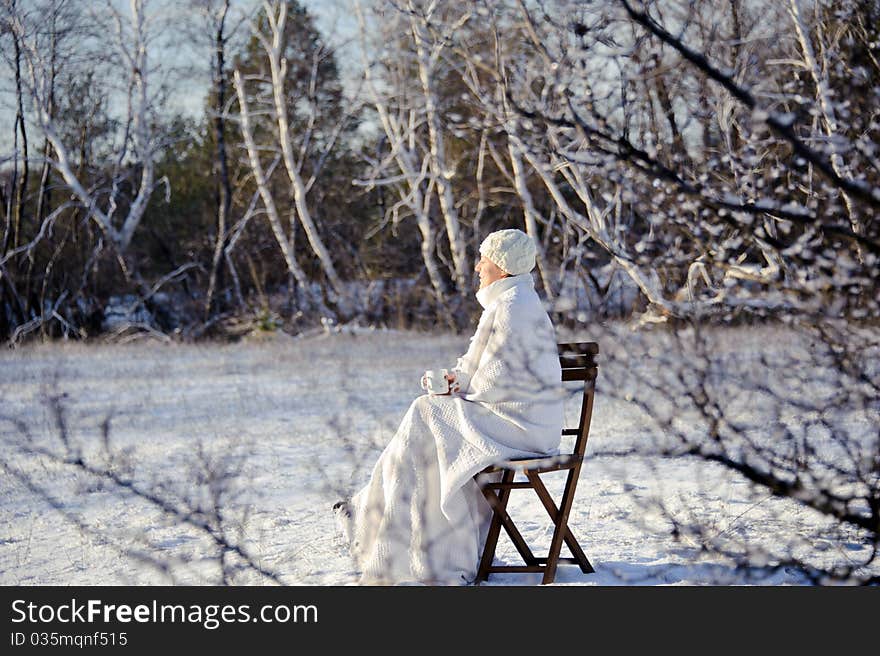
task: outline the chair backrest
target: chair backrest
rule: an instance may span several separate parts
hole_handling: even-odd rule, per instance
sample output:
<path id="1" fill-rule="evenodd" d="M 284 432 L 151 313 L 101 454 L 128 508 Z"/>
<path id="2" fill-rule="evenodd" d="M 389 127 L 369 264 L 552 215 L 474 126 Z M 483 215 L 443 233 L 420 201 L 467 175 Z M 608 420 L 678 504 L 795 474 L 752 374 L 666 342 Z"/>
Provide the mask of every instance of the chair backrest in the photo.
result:
<path id="1" fill-rule="evenodd" d="M 578 428 L 564 428 L 562 435 L 576 435 L 574 452 L 580 456 L 584 455 L 589 434 L 595 390 L 595 383 L 598 372 L 596 357 L 599 352 L 598 344 L 594 342 L 582 342 L 578 343 L 561 343 L 557 345 L 562 371 L 562 382 L 584 380 L 583 396 Z"/>

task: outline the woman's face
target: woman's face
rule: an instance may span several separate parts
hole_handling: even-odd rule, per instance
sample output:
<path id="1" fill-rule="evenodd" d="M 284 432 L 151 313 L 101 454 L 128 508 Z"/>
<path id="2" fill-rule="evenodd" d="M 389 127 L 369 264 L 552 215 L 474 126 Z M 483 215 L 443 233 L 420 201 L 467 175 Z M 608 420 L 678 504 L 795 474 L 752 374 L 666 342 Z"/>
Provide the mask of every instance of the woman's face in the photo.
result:
<path id="1" fill-rule="evenodd" d="M 479 273 L 480 283 L 479 289 L 483 289 L 494 282 L 509 275 L 491 261 L 482 255 L 474 270 Z"/>

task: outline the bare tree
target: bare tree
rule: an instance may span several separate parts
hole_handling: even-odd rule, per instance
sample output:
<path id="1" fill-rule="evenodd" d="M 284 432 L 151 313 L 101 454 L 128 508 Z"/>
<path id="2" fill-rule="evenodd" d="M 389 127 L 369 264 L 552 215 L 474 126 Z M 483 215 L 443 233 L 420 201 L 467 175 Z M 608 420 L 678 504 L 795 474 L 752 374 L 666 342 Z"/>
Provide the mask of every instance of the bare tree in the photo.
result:
<path id="1" fill-rule="evenodd" d="M 858 2 L 833 18 L 817 14 L 813 26 L 795 2 L 787 19 L 799 20 L 797 50 L 777 39 L 785 14 L 757 22 L 742 3 L 640 3 L 621 1 L 618 6 L 585 7 L 572 19 L 554 3 L 521 3 L 493 13 L 501 45 L 495 72 L 518 122 L 512 134 L 533 174 L 538 176 L 567 223 L 610 256 L 635 281 L 649 305 L 642 322 L 684 320 L 699 334 L 705 319 L 725 319 L 738 314 L 778 317 L 813 337 L 813 348 L 783 364 L 762 362 L 762 373 L 781 367 L 778 385 L 765 384 L 750 372 L 721 384 L 713 377 L 724 370 L 707 340 L 675 346 L 663 361 L 666 373 L 640 380 L 641 388 L 626 395 L 657 423 L 657 448 L 626 452 L 687 458 L 719 464 L 749 481 L 753 488 L 824 514 L 842 534 L 852 531 L 873 549 L 856 563 L 828 563 L 790 536 L 774 544 L 757 546 L 711 539 L 703 521 L 666 510 L 675 534 L 699 534 L 701 547 L 730 556 L 739 566 L 768 571 L 792 566 L 814 581 L 876 582 L 877 506 L 876 432 L 850 432 L 841 416 L 829 416 L 828 409 L 843 406 L 873 422 L 876 371 L 854 352 L 874 351 L 877 337 L 866 320 L 878 316 L 877 287 L 869 272 L 880 254 L 876 215 L 880 200 L 871 113 L 849 113 L 840 90 L 831 92 L 832 70 L 852 67 L 840 36 L 849 29 L 850 56 L 861 58 L 871 47 L 845 20 Z M 729 388 L 752 391 L 766 399 L 776 440 L 739 418 Z M 811 398 L 791 393 L 816 375 L 842 391 L 841 399 Z M 818 65 L 810 39 L 829 30 L 838 35 Z M 735 12 L 736 43 L 722 41 L 717 30 L 727 11 Z M 792 412 L 820 417 L 821 439 L 811 434 L 812 426 L 784 419 Z M 878 89 L 880 69 L 875 62 L 855 76 Z M 516 48 L 520 38 L 542 56 L 522 59 Z M 701 430 L 682 430 L 681 417 L 699 417 Z M 761 64 L 778 67 L 773 75 L 758 76 Z M 519 30 L 499 17 L 517 15 Z M 748 40 L 763 42 L 760 52 L 747 46 Z M 799 120 L 812 114 L 819 119 L 808 124 Z M 843 111 L 851 125 L 834 118 Z M 626 387 L 620 378 L 610 386 Z"/>
<path id="2" fill-rule="evenodd" d="M 535 241 L 537 249 L 536 257 L 538 270 L 546 298 L 551 302 L 556 298 L 556 291 L 553 276 L 539 229 L 539 223 L 546 223 L 537 207 L 529 187 L 530 175 L 524 164 L 522 142 L 516 136 L 518 130 L 516 116 L 511 110 L 503 94 L 503 79 L 497 75 L 501 48 L 498 29 L 493 34 L 480 31 L 470 35 L 459 29 L 453 37 L 446 37 L 448 54 L 444 58 L 447 65 L 457 72 L 465 86 L 484 113 L 481 117 L 482 129 L 479 151 L 478 181 L 481 203 L 481 207 L 485 207 L 485 193 L 481 179 L 482 163 L 488 150 L 502 178 L 511 184 L 521 205 L 525 230 Z M 507 157 L 502 159 L 492 142 L 501 135 L 506 142 Z M 477 224 L 480 213 L 479 209 L 473 223 Z M 477 14 L 487 14 L 485 8 Z M 489 63 L 495 58 L 495 68 Z"/>
<path id="3" fill-rule="evenodd" d="M 517 58 L 515 45 L 502 49 L 496 78 L 505 85 L 504 95 L 529 130 L 510 135 L 568 222 L 586 234 L 623 268 L 643 292 L 650 305 L 645 321 L 752 304 L 754 282 L 771 289 L 781 281 L 790 294 L 774 298 L 783 306 L 799 303 L 799 283 L 784 271 L 811 265 L 801 260 L 802 248 L 780 243 L 776 228 L 796 226 L 802 240 L 844 238 L 861 248 L 877 251 L 877 245 L 850 227 L 823 219 L 809 206 L 816 202 L 787 195 L 777 187 L 782 197 L 763 196 L 756 179 L 785 170 L 789 178 L 801 170 L 785 161 L 784 147 L 826 176 L 835 192 L 858 198 L 863 211 L 871 215 L 877 206 L 876 191 L 834 171 L 833 158 L 810 146 L 792 127 L 793 114 L 760 107 L 756 95 L 662 27 L 651 17 L 622 2 L 622 15 L 607 7 L 588 9 L 575 25 L 547 13 L 538 22 L 524 3 L 519 3 L 522 35 L 541 56 L 538 60 Z M 742 170 L 747 157 L 754 163 L 772 158 L 777 168 L 770 171 L 753 166 L 747 175 L 714 180 L 700 169 L 715 164 L 710 153 L 689 155 L 675 116 L 667 114 L 672 101 L 659 93 L 667 124 L 643 121 L 653 115 L 652 102 L 646 101 L 647 113 L 635 115 L 623 90 L 645 72 L 630 57 L 630 53 L 648 48 L 652 42 L 624 32 L 628 20 L 645 29 L 660 42 L 642 60 L 668 59 L 664 71 L 682 71 L 692 79 L 705 75 L 719 84 L 719 100 L 743 104 L 747 116 L 737 117 L 741 124 L 752 121 L 752 136 L 724 161 L 735 159 Z M 683 249 L 666 251 L 674 277 L 662 277 L 654 259 L 645 256 L 669 237 L 657 237 L 660 225 L 690 241 L 687 255 Z M 695 122 L 699 101 L 682 81 L 677 87 L 687 94 L 678 106 L 688 122 Z M 629 224 L 629 216 L 647 224 L 645 232 L 622 231 L 621 219 Z M 714 6 L 706 5 L 703 15 L 689 16 L 691 25 L 716 18 Z M 625 79 L 616 92 L 608 71 L 613 65 Z M 669 158 L 662 150 L 667 139 L 677 145 Z M 517 44 L 517 36 L 508 32 L 501 37 L 506 44 Z M 578 198 L 576 206 L 563 188 L 570 188 Z M 743 262 L 758 252 L 764 262 Z M 637 120 L 638 134 L 624 120 Z M 770 226 L 754 229 L 756 219 Z M 687 170 L 685 163 L 702 168 Z M 632 188 L 637 180 L 644 190 Z"/>
<path id="4" fill-rule="evenodd" d="M 301 134 L 295 134 L 290 115 L 291 94 L 287 50 L 291 45 L 287 29 L 290 7 L 286 2 L 266 2 L 262 6 L 259 18 L 251 23 L 253 35 L 263 52 L 268 69 L 266 74 L 247 79 L 237 69 L 234 77 L 241 115 L 240 127 L 248 148 L 249 159 L 275 234 L 291 273 L 301 285 L 306 285 L 305 276 L 296 264 L 290 237 L 285 235 L 277 209 L 273 210 L 266 175 L 256 173 L 262 166 L 259 161 L 260 149 L 255 140 L 254 117 L 270 116 L 272 126 L 272 150 L 278 152 L 288 177 L 289 189 L 294 201 L 296 219 L 305 232 L 312 251 L 337 297 L 344 299 L 347 294 L 319 230 L 308 201 L 308 194 L 320 174 L 323 163 L 348 121 L 348 114 L 344 114 L 322 144 L 313 145 L 313 139 L 317 142 L 318 107 L 315 100 L 320 82 L 319 73 L 324 59 L 332 57 L 332 51 L 322 44 L 310 55 L 312 60 L 307 63 L 308 79 L 306 96 L 297 100 L 306 106 L 306 121 Z M 315 148 L 322 148 L 310 176 L 306 179 L 304 165 L 307 157 L 314 154 Z M 251 89 L 265 82 L 268 97 L 250 98 Z M 261 104 L 256 112 L 250 106 L 255 100 Z"/>
<path id="5" fill-rule="evenodd" d="M 432 222 L 430 210 L 433 196 L 434 180 L 427 175 L 428 160 L 422 156 L 422 146 L 419 142 L 418 129 L 422 125 L 418 106 L 406 102 L 411 95 L 405 90 L 408 77 L 404 62 L 389 57 L 382 62 L 387 66 L 382 81 L 374 81 L 373 63 L 367 56 L 367 50 L 377 44 L 367 45 L 368 28 L 362 5 L 359 1 L 355 5 L 360 27 L 361 51 L 366 88 L 371 104 L 376 110 L 388 147 L 388 153 L 372 162 L 373 174 L 368 181 L 357 182 L 368 189 L 379 185 L 393 186 L 401 199 L 386 210 L 385 221 L 391 219 L 396 226 L 400 218 L 400 209 L 405 208 L 415 217 L 421 236 L 421 253 L 430 282 L 438 301 L 442 304 L 448 292 L 447 287 L 436 260 L 437 232 Z M 394 21 L 377 21 L 375 26 L 379 31 L 380 38 L 392 38 L 400 24 Z M 385 173 L 393 162 L 400 175 Z M 380 93 L 379 86 L 390 86 L 393 91 L 388 94 Z"/>
<path id="6" fill-rule="evenodd" d="M 424 109 L 429 141 L 429 165 L 433 182 L 436 188 L 445 224 L 454 266 L 454 275 L 458 292 L 463 295 L 468 288 L 469 275 L 466 249 L 459 218 L 453 196 L 452 181 L 455 171 L 446 149 L 443 124 L 438 105 L 437 74 L 436 67 L 449 39 L 455 31 L 465 25 L 474 15 L 468 6 L 462 11 L 456 11 L 452 4 L 442 4 L 435 2 L 418 2 L 408 0 L 406 6 L 419 75 L 424 97 Z M 439 22 L 447 33 L 440 33 L 428 28 L 432 23 L 437 24 L 440 14 L 452 12 Z"/>
<path id="7" fill-rule="evenodd" d="M 817 58 L 805 19 L 802 3 L 798 0 L 790 0 L 789 9 L 803 55 L 803 63 L 813 80 L 816 90 L 817 102 L 823 130 L 829 142 L 833 144 L 838 129 L 832 94 L 825 71 L 829 70 L 830 64 L 827 60 L 827 52 L 840 52 L 833 44 L 820 44 L 820 51 L 826 59 L 820 64 Z M 863 233 L 848 192 L 843 190 L 842 195 L 853 232 L 858 235 Z M 850 171 L 845 170 L 841 154 L 833 149 L 830 155 L 830 164 L 835 174 L 842 179 L 852 178 Z M 823 25 L 820 19 L 814 22 L 818 39 L 823 38 Z M 862 258 L 861 247 L 857 246 L 860 260 Z M 843 31 L 837 33 L 842 37 Z"/>
<path id="8" fill-rule="evenodd" d="M 106 5 L 110 14 L 118 67 L 128 76 L 128 115 L 126 123 L 128 129 L 118 160 L 118 168 L 107 192 L 107 202 L 100 202 L 101 194 L 88 188 L 75 172 L 70 148 L 62 140 L 51 111 L 53 64 L 36 42 L 26 22 L 35 18 L 11 10 L 5 19 L 22 44 L 27 70 L 27 91 L 35 109 L 37 125 L 57 155 L 53 165 L 77 198 L 121 253 L 127 249 L 144 213 L 148 201 L 158 184 L 168 182 L 154 180 L 154 159 L 159 140 L 154 128 L 153 114 L 156 110 L 150 87 L 150 75 L 154 70 L 149 61 L 149 30 L 153 22 L 144 0 L 132 2 L 130 16 L 125 16 L 112 4 Z M 128 211 L 119 223 L 114 216 L 119 205 L 123 177 L 131 167 L 130 158 L 140 170 L 136 194 L 128 205 Z"/>
<path id="9" fill-rule="evenodd" d="M 604 342 L 609 348 L 608 366 L 603 369 L 605 394 L 640 410 L 647 429 L 623 448 L 597 447 L 596 457 L 612 457 L 622 462 L 676 460 L 713 481 L 730 480 L 743 483 L 742 511 L 761 510 L 762 520 L 749 522 L 733 512 L 718 517 L 677 502 L 672 490 L 644 499 L 644 516 L 656 513 L 663 523 L 644 521 L 646 529 L 666 531 L 679 543 L 695 548 L 695 552 L 721 556 L 751 580 L 762 580 L 783 569 L 813 583 L 877 584 L 880 541 L 880 470 L 876 453 L 880 438 L 876 428 L 880 411 L 875 354 L 880 346 L 876 330 L 818 316 L 791 321 L 787 327 L 770 325 L 768 333 L 787 340 L 788 349 L 770 348 L 757 353 L 724 346 L 722 332 L 694 321 L 662 334 L 604 334 Z M 701 492 L 711 498 L 710 482 Z"/>
<path id="10" fill-rule="evenodd" d="M 261 162 L 259 150 L 253 136 L 254 132 L 251 122 L 251 111 L 249 106 L 244 82 L 240 71 L 236 70 L 234 74 L 234 83 L 238 97 L 240 116 L 239 122 L 242 134 L 247 150 L 251 168 L 273 232 L 281 250 L 288 268 L 290 272 L 301 286 L 305 287 L 308 283 L 304 272 L 297 262 L 293 250 L 293 244 L 285 232 L 273 195 L 268 184 L 269 177 L 264 170 Z"/>
<path id="11" fill-rule="evenodd" d="M 215 103 L 213 109 L 214 114 L 213 125 L 217 148 L 216 158 L 217 172 L 219 178 L 217 186 L 217 231 L 210 271 L 209 283 L 205 301 L 205 315 L 209 317 L 216 302 L 215 298 L 216 288 L 223 285 L 223 255 L 229 239 L 228 223 L 232 206 L 233 191 L 230 177 L 225 133 L 226 129 L 225 116 L 226 112 L 228 75 L 227 66 L 227 43 L 230 37 L 227 22 L 230 10 L 230 0 L 222 0 L 217 2 L 203 1 L 198 4 L 205 18 L 206 28 L 212 35 L 213 56 L 211 69 L 212 93 Z"/>
<path id="12" fill-rule="evenodd" d="M 22 49 L 21 36 L 7 25 L 6 29 L 12 37 L 14 54 L 12 64 L 15 77 L 16 101 L 13 144 L 13 167 L 10 185 L 10 191 L 5 205 L 6 225 L 4 232 L 2 251 L 4 255 L 11 245 L 13 249 L 18 247 L 21 228 L 21 221 L 27 187 L 29 168 L 28 143 L 24 109 L 24 91 L 22 79 Z M 7 10 L 14 13 L 17 9 L 16 2 L 10 0 Z M 19 162 L 22 167 L 21 176 L 18 170 Z M 19 136 L 22 142 L 19 147 Z"/>

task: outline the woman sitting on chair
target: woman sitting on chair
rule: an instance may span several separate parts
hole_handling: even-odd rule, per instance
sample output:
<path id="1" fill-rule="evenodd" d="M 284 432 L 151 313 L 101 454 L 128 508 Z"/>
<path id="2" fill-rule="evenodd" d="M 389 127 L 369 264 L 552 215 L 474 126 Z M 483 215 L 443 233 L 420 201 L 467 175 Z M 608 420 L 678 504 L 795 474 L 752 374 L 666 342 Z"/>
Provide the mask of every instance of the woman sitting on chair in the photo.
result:
<path id="1" fill-rule="evenodd" d="M 536 250 L 533 239 L 520 230 L 510 229 L 491 233 L 480 246 L 481 259 L 475 268 L 481 278 L 477 299 L 484 309 L 468 349 L 448 375 L 450 393 L 420 395 L 410 406 L 397 431 L 374 466 L 369 482 L 348 502 L 342 501 L 334 506 L 361 574 L 361 583 L 385 584 L 398 583 L 458 584 L 473 583 L 492 513 L 474 477 L 487 466 L 506 459 L 558 453 L 563 417 L 561 374 L 554 328 L 534 288 L 532 276 Z"/>

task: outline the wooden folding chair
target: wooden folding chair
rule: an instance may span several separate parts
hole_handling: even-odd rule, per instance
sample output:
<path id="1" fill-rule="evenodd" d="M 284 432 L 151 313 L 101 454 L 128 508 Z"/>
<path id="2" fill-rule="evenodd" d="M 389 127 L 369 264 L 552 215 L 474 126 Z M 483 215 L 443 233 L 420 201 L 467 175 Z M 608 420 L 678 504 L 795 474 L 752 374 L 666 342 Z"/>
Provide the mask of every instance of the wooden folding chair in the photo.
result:
<path id="1" fill-rule="evenodd" d="M 597 372 L 595 357 L 598 353 L 598 343 L 559 343 L 558 348 L 562 370 L 562 382 L 584 380 L 584 385 L 579 424 L 576 429 L 563 428 L 562 435 L 576 435 L 573 453 L 536 458 L 508 460 L 486 468 L 481 473 L 503 472 L 501 482 L 481 482 L 481 490 L 494 511 L 477 575 L 477 582 L 488 580 L 490 573 L 543 572 L 542 585 L 554 582 L 558 562 L 578 564 L 584 574 L 595 572 L 567 524 L 575 493 L 589 434 Z M 507 512 L 507 506 L 511 489 L 533 489 L 547 511 L 555 526 L 548 556 L 539 558 L 533 554 Z M 521 565 L 494 565 L 493 561 L 501 526 L 504 527 L 525 564 Z M 567 482 L 558 508 L 539 476 L 543 473 L 568 470 Z M 559 558 L 563 539 L 573 558 Z M 524 474 L 527 481 L 513 481 L 516 473 Z"/>

